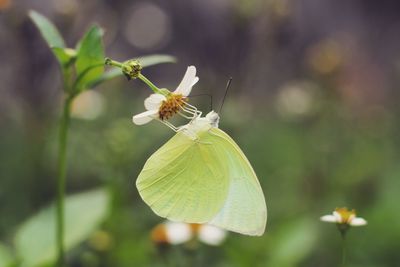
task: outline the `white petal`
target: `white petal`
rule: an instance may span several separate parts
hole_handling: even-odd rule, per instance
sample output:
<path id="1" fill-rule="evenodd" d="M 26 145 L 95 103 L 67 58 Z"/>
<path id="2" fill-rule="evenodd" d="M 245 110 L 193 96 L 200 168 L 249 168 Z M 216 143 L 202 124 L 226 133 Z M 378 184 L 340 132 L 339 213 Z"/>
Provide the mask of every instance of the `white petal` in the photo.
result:
<path id="1" fill-rule="evenodd" d="M 343 219 L 340 213 L 336 211 L 333 212 L 333 217 L 334 215 L 338 223 L 343 223 Z"/>
<path id="2" fill-rule="evenodd" d="M 138 114 L 134 116 L 133 115 L 132 121 L 137 125 L 141 125 L 145 124 L 149 122 L 157 116 L 158 110 L 150 110 L 142 113 Z"/>
<path id="3" fill-rule="evenodd" d="M 174 245 L 185 243 L 191 239 L 193 235 L 192 230 L 189 224 L 185 223 L 175 222 L 166 222 L 165 224 L 166 230 L 166 234 L 169 242 Z"/>
<path id="4" fill-rule="evenodd" d="M 350 222 L 350 225 L 353 226 L 362 226 L 367 224 L 367 221 L 364 219 L 359 217 L 355 217 L 357 218 L 353 218 Z"/>
<path id="5" fill-rule="evenodd" d="M 174 92 L 174 93 L 178 94 L 182 94 L 183 96 L 187 96 L 190 94 L 192 87 L 199 79 L 200 78 L 196 77 L 196 68 L 193 66 L 189 66 L 181 82 L 177 88 Z"/>
<path id="6" fill-rule="evenodd" d="M 162 102 L 162 101 L 166 100 L 166 97 L 164 95 L 160 94 L 152 94 L 147 98 L 145 99 L 144 104 L 145 108 L 148 110 L 158 110 Z"/>
<path id="7" fill-rule="evenodd" d="M 226 231 L 214 226 L 210 225 L 201 225 L 200 230 L 199 228 L 198 236 L 199 240 L 206 244 L 215 246 L 219 245 L 225 240 L 226 236 Z"/>
<path id="8" fill-rule="evenodd" d="M 191 88 L 192 87 L 199 81 L 199 77 L 196 76 L 193 80 L 191 84 Z"/>
<path id="9" fill-rule="evenodd" d="M 340 222 L 340 220 L 338 221 L 337 217 L 333 215 L 327 215 L 320 217 L 320 220 L 326 222 L 336 223 Z"/>
<path id="10" fill-rule="evenodd" d="M 356 218 L 356 217 L 354 213 L 352 214 L 351 214 L 347 220 L 348 224 L 349 223 L 354 219 Z"/>

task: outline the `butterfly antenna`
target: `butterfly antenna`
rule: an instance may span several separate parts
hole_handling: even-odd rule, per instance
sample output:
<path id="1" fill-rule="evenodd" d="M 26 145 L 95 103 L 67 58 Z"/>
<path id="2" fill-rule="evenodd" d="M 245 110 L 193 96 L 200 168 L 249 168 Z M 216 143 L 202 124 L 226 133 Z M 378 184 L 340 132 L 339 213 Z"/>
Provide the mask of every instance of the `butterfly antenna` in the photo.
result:
<path id="1" fill-rule="evenodd" d="M 210 98 L 210 111 L 214 110 L 213 109 L 213 97 L 211 93 Z"/>
<path id="2" fill-rule="evenodd" d="M 221 111 L 226 97 L 230 86 L 232 81 L 232 77 L 230 77 L 227 82 L 225 90 L 225 93 L 222 100 L 218 113 L 221 114 Z"/>

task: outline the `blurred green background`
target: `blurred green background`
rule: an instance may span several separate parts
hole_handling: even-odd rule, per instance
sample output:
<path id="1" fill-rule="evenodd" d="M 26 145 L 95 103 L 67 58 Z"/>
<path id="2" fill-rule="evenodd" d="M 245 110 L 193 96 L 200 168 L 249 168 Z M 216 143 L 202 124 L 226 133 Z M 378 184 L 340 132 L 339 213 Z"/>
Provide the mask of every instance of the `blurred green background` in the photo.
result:
<path id="1" fill-rule="evenodd" d="M 104 28 L 107 55 L 119 61 L 145 54 L 161 53 L 177 56 L 177 64 L 164 64 L 144 69 L 143 73 L 157 85 L 173 90 L 179 83 L 188 65 L 196 65 L 200 82 L 194 87 L 193 94 L 212 94 L 214 110 L 220 106 L 227 79 L 232 75 L 233 81 L 222 110 L 220 127 L 234 138 L 246 154 L 258 175 L 265 194 L 268 208 L 267 230 L 263 237 L 256 238 L 230 233 L 222 246 L 212 247 L 202 244 L 159 249 L 150 238 L 151 230 L 162 221 L 141 200 L 135 187 L 135 180 L 146 159 L 174 134 L 171 130 L 156 122 L 140 127 L 132 124 L 131 116 L 144 110 L 143 100 L 151 92 L 139 81 L 126 81 L 123 77 L 106 83 L 76 100 L 68 147 L 68 194 L 76 193 L 104 186 L 112 201 L 108 214 L 98 231 L 68 254 L 69 266 L 198 266 L 262 266 L 279 267 L 302 266 L 339 266 L 341 258 L 341 241 L 336 226 L 320 222 L 318 217 L 332 212 L 335 207 L 345 206 L 357 209 L 358 215 L 369 221 L 367 226 L 350 230 L 348 238 L 348 265 L 369 267 L 400 266 L 400 215 L 398 205 L 400 201 L 400 111 L 398 107 L 400 75 L 400 3 L 396 1 L 275 0 L 159 1 L 0 0 L 0 241 L 0 247 L 13 253 L 14 236 L 20 224 L 55 199 L 57 167 L 57 135 L 62 96 L 59 66 L 37 30 L 27 16 L 27 11 L 32 8 L 49 17 L 58 27 L 69 44 L 74 44 L 94 21 Z M 206 112 L 210 109 L 209 97 L 193 97 L 191 102 Z M 0 266 L 7 256 L 0 253 Z"/>

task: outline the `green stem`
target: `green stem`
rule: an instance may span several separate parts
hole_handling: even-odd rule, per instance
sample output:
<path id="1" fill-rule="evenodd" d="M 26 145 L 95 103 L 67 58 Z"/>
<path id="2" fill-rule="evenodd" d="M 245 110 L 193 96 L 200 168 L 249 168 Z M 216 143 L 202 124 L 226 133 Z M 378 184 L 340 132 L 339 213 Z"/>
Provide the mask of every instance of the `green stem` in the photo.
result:
<path id="1" fill-rule="evenodd" d="M 138 78 L 149 86 L 154 92 L 154 93 L 163 94 L 159 88 L 157 87 L 149 80 L 143 75 L 140 73 L 138 77 Z"/>
<path id="2" fill-rule="evenodd" d="M 162 94 L 165 95 L 165 93 L 164 93 L 141 73 L 139 73 L 138 78 L 142 81 L 153 90 L 154 93 Z M 105 61 L 105 65 L 107 65 L 117 67 L 122 69 L 123 71 L 124 65 L 125 64 L 111 59 L 110 58 L 106 58 Z"/>
<path id="3" fill-rule="evenodd" d="M 346 265 L 346 239 L 344 234 L 342 237 L 342 267 L 345 267 Z"/>
<path id="4" fill-rule="evenodd" d="M 64 266 L 64 262 L 65 258 L 64 253 L 64 201 L 65 195 L 66 173 L 66 163 L 67 159 L 66 154 L 66 147 L 68 135 L 68 131 L 70 120 L 70 109 L 73 97 L 69 96 L 65 99 L 64 104 L 63 113 L 61 119 L 60 124 L 58 144 L 59 145 L 58 156 L 58 187 L 57 194 L 56 225 L 56 237 L 57 247 L 58 253 L 57 266 L 61 267 Z"/>
<path id="5" fill-rule="evenodd" d="M 124 67 L 123 63 L 113 60 L 109 58 L 106 58 L 105 61 L 105 65 L 108 65 L 118 67 L 122 69 L 123 65 Z"/>

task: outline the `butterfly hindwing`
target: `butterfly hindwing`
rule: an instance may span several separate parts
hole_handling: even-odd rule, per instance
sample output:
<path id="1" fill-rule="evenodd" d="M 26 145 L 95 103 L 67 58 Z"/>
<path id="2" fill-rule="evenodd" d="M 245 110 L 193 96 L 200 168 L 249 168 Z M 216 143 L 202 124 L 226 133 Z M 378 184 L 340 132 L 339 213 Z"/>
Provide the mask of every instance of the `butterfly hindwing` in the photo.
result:
<path id="1" fill-rule="evenodd" d="M 216 149 L 219 158 L 224 158 L 228 173 L 226 174 L 229 178 L 229 186 L 228 195 L 223 207 L 219 212 L 209 223 L 222 228 L 248 235 L 262 235 L 265 229 L 267 214 L 266 206 L 264 196 L 260 185 L 256 175 L 252 167 L 244 154 L 236 143 L 224 132 L 217 128 L 212 128 L 209 132 L 211 141 Z"/>
<path id="2" fill-rule="evenodd" d="M 175 221 L 179 221 L 195 223 L 204 223 L 209 221 L 216 215 L 223 205 L 228 193 L 228 180 L 221 165 L 221 161 L 213 146 L 209 143 L 198 142 L 194 141 L 182 132 L 178 132 L 165 144 L 148 159 L 136 182 L 137 187 L 142 198 L 153 210 L 157 214 L 162 217 Z"/>

